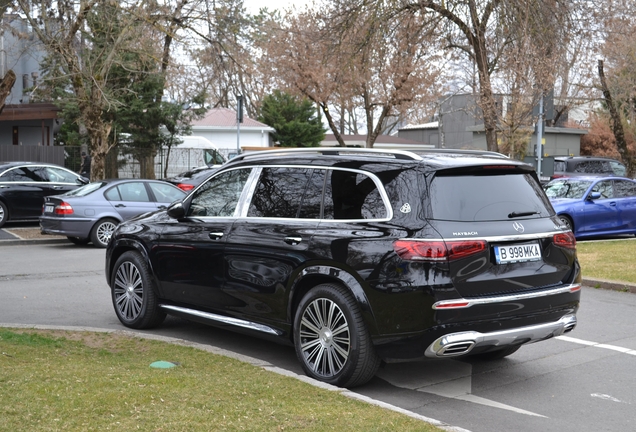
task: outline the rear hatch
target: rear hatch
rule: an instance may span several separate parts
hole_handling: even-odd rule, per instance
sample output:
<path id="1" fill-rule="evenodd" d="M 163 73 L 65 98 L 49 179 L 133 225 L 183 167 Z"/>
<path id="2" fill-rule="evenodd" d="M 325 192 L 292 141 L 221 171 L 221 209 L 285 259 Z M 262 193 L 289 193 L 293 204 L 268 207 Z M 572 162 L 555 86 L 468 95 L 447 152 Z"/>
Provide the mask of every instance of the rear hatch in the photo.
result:
<path id="1" fill-rule="evenodd" d="M 551 288 L 570 283 L 575 275 L 575 241 L 571 233 L 561 226 L 531 167 L 523 165 L 467 167 L 438 171 L 431 181 L 429 219 L 450 251 L 458 251 L 449 258 L 449 269 L 453 284 L 461 296 L 467 298 L 520 293 Z"/>

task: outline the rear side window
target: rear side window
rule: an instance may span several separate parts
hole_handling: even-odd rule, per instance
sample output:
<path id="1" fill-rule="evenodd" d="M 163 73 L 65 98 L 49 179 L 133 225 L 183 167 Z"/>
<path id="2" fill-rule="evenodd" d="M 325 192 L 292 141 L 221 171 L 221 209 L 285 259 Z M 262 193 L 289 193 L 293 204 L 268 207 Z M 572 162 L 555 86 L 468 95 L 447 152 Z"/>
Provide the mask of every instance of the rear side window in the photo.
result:
<path id="1" fill-rule="evenodd" d="M 616 197 L 636 197 L 636 183 L 631 181 L 623 180 L 616 180 L 614 183 L 614 191 Z"/>
<path id="2" fill-rule="evenodd" d="M 296 218 L 298 214 L 303 197 L 304 192 L 309 181 L 313 170 L 308 168 L 263 168 L 255 191 L 247 213 L 247 217 L 286 218 Z"/>
<path id="3" fill-rule="evenodd" d="M 579 173 L 583 173 L 600 174 L 608 172 L 609 167 L 604 167 L 603 161 L 585 161 L 577 164 L 573 172 Z"/>
<path id="4" fill-rule="evenodd" d="M 467 222 L 476 221 L 491 221 L 512 220 L 516 215 L 523 214 L 520 218 L 527 218 L 548 217 L 552 213 L 549 201 L 541 187 L 529 173 L 499 173 L 474 175 L 438 175 L 432 180 L 430 210 L 433 219 L 442 220 Z"/>
<path id="5" fill-rule="evenodd" d="M 323 219 L 329 219 L 344 220 L 349 219 L 353 220 L 380 219 L 388 217 L 389 213 L 375 182 L 368 176 L 362 173 L 343 170 L 329 170 L 325 187 L 324 210 Z"/>

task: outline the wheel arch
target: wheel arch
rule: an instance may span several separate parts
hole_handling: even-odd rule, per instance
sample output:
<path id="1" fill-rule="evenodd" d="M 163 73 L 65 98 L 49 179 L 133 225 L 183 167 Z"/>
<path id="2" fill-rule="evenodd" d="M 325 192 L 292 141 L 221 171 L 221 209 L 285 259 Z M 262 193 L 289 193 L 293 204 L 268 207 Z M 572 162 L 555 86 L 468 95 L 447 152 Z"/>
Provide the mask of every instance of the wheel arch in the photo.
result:
<path id="1" fill-rule="evenodd" d="M 154 269 L 148 253 L 146 249 L 142 243 L 136 240 L 130 239 L 119 239 L 113 247 L 108 262 L 108 267 L 106 270 L 107 282 L 109 286 L 111 286 L 113 270 L 118 259 L 125 253 L 129 251 L 135 251 L 141 254 L 150 269 L 152 274 L 154 275 Z"/>
<path id="2" fill-rule="evenodd" d="M 573 234 L 574 232 L 575 234 L 577 226 L 576 225 L 573 216 L 567 212 L 563 211 L 565 212 L 561 212 L 557 213 L 557 217 L 561 218 L 562 217 L 566 217 L 570 222 Z"/>
<path id="3" fill-rule="evenodd" d="M 366 326 L 371 336 L 377 335 L 378 331 L 374 315 L 369 301 L 361 282 L 348 272 L 337 267 L 320 265 L 322 266 L 310 266 L 303 269 L 294 280 L 290 294 L 287 314 L 292 324 L 299 304 L 304 295 L 316 286 L 325 283 L 336 283 L 346 288 L 353 296 L 362 314 Z M 290 335 L 293 341 L 293 325 Z"/>

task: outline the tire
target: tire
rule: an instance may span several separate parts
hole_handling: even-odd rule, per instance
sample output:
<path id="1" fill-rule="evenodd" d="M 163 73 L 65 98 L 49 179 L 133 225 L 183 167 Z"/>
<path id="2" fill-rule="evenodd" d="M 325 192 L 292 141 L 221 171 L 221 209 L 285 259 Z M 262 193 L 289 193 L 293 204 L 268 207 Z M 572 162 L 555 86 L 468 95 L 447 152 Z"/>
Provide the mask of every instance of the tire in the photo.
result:
<path id="1" fill-rule="evenodd" d="M 297 356 L 306 374 L 314 379 L 342 387 L 352 387 L 364 384 L 374 376 L 381 362 L 377 355 L 357 304 L 350 292 L 340 285 L 332 284 L 322 284 L 311 289 L 300 301 L 294 321 L 294 343 Z M 339 329 L 337 335 L 332 334 L 334 329 Z"/>
<path id="2" fill-rule="evenodd" d="M 89 243 L 90 241 L 90 239 L 86 238 L 75 237 L 67 236 L 67 239 L 71 242 L 76 245 L 85 245 Z"/>
<path id="3" fill-rule="evenodd" d="M 0 202 L 0 229 L 5 224 L 9 217 L 9 214 L 7 206 L 1 201 Z"/>
<path id="4" fill-rule="evenodd" d="M 107 246 L 112 234 L 119 223 L 116 219 L 106 218 L 98 221 L 94 226 L 90 235 L 93 245 L 100 248 L 104 248 Z"/>
<path id="5" fill-rule="evenodd" d="M 164 321 L 166 314 L 160 309 L 157 297 L 155 292 L 153 279 L 147 263 L 137 251 L 127 251 L 116 261 L 111 278 L 111 295 L 114 308 L 118 318 L 124 326 L 136 329 L 146 329 L 158 326 Z"/>
<path id="6" fill-rule="evenodd" d="M 521 346 L 517 345 L 515 346 L 509 346 L 509 347 L 487 352 L 473 355 L 468 354 L 468 358 L 488 361 L 491 360 L 496 360 L 501 359 L 510 355 L 518 351 Z"/>
<path id="7" fill-rule="evenodd" d="M 564 215 L 560 215 L 558 216 L 562 223 L 567 226 L 567 228 L 574 232 L 574 226 L 572 221 L 569 216 Z"/>

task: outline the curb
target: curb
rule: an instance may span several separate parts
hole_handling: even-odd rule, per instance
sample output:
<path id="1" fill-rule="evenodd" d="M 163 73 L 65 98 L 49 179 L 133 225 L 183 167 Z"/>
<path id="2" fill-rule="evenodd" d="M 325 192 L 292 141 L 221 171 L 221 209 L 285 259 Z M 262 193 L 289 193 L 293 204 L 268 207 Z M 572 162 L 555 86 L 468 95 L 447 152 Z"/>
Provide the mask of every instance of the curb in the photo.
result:
<path id="1" fill-rule="evenodd" d="M 616 291 L 621 292 L 632 293 L 636 294 L 636 284 L 626 282 L 589 278 L 582 278 L 582 285 L 594 288 Z"/>
<path id="2" fill-rule="evenodd" d="M 101 328 L 68 326 L 34 325 L 0 323 L 0 327 L 5 328 L 46 330 L 54 330 L 116 334 L 153 340 L 179 345 L 191 347 L 215 354 L 235 359 L 277 374 L 299 380 L 313 386 L 338 393 L 343 396 L 385 409 L 399 413 L 421 421 L 426 422 L 448 432 L 470 432 L 469 430 L 454 426 L 413 412 L 351 391 L 345 388 L 338 387 L 274 366 L 268 362 L 209 345 L 188 341 L 183 339 L 138 332 L 130 330 L 118 330 Z"/>
<path id="3" fill-rule="evenodd" d="M 66 244 L 64 243 L 72 244 L 66 239 L 53 238 L 49 239 L 23 239 L 17 238 L 15 239 L 0 239 L 0 247 L 4 246 L 19 245 L 45 244 Z"/>

